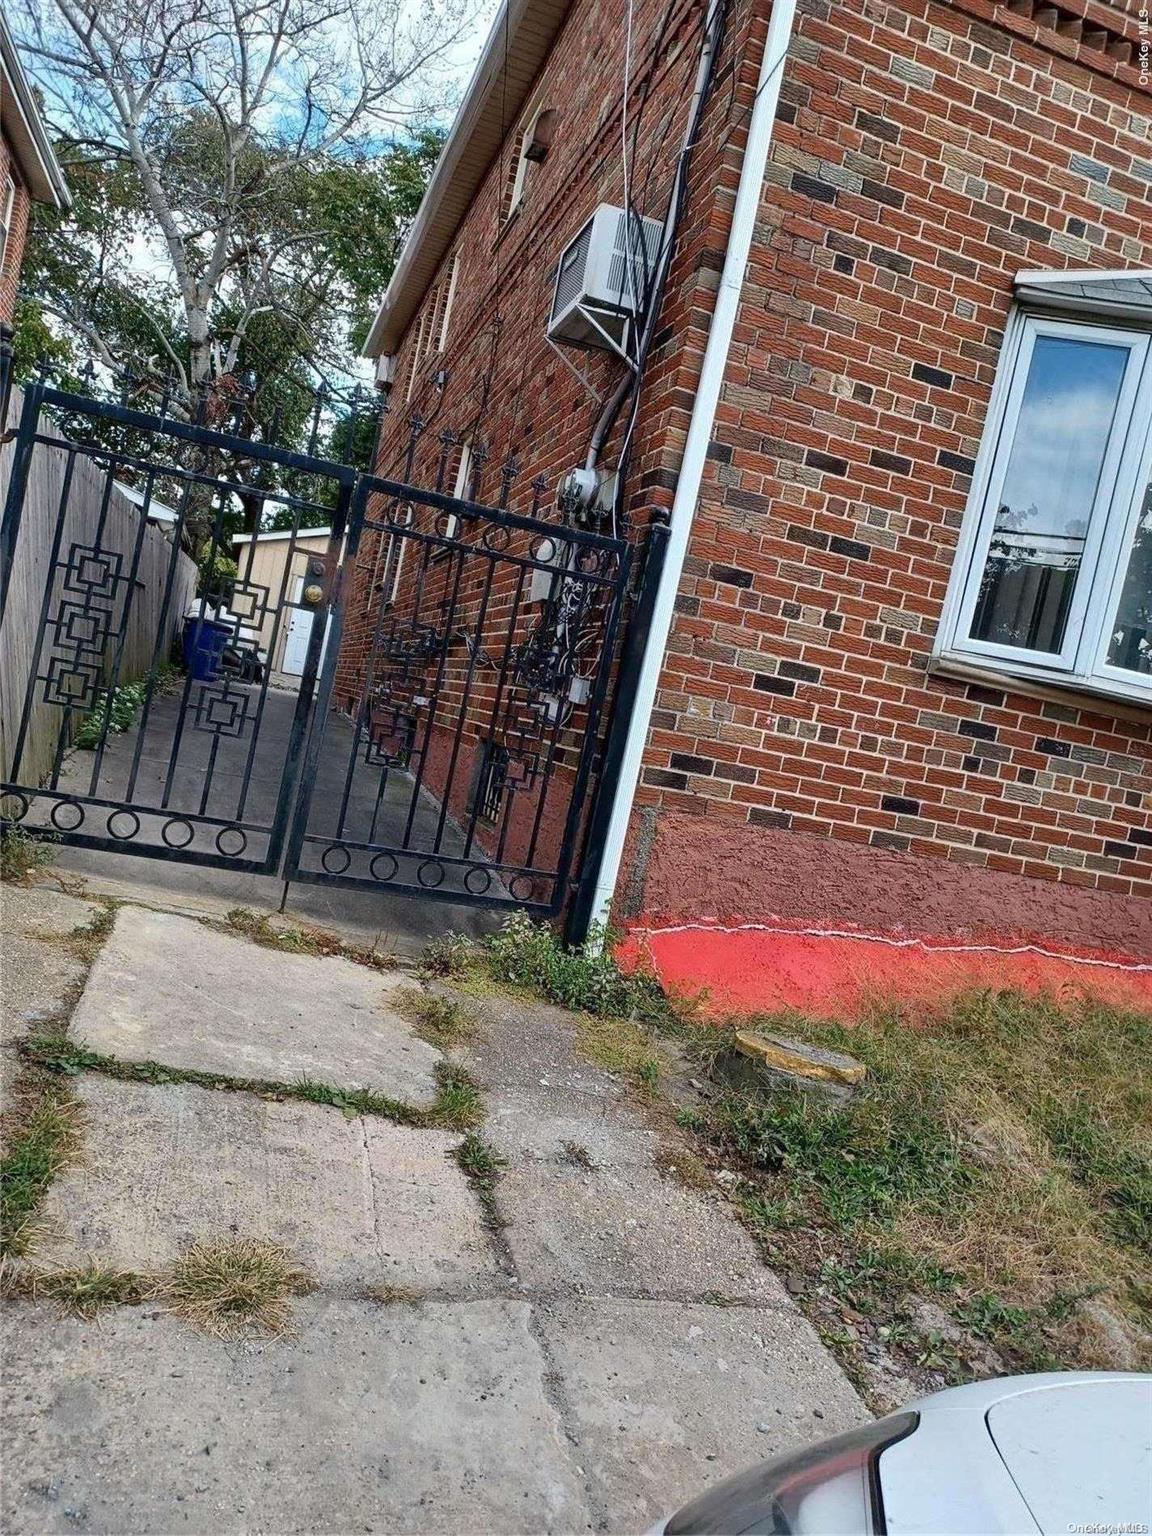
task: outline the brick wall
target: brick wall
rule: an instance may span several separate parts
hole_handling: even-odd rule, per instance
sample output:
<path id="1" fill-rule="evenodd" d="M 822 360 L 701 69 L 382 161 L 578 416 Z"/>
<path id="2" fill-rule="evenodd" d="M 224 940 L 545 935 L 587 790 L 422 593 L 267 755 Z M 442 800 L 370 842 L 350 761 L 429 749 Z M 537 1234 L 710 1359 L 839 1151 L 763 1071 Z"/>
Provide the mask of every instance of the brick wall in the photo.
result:
<path id="1" fill-rule="evenodd" d="M 1033 268 L 1149 266 L 1152 105 L 1121 36 L 1132 20 L 1094 2 L 1032 16 L 989 4 L 802 0 L 750 268 L 643 773 L 618 906 L 625 917 L 783 917 L 925 931 L 1024 930 L 1091 945 L 1152 948 L 1152 826 L 1148 712 L 929 673 L 929 661 L 1017 270 Z M 510 504 L 522 510 L 532 475 L 554 480 L 581 459 L 598 407 L 543 341 L 555 259 L 598 201 L 620 201 L 620 20 L 597 0 L 578 0 L 530 102 L 562 109 L 557 141 L 514 219 L 503 219 L 519 135 L 515 123 L 450 252 L 460 263 L 446 350 L 412 367 L 418 315 L 403 343 L 381 469 L 400 470 L 409 409 L 426 417 L 423 476 L 431 477 L 439 429 L 475 432 L 491 450 L 478 500 L 494 499 L 494 467 L 512 453 L 525 470 Z M 671 501 L 721 264 L 766 19 L 749 0 L 736 0 L 642 398 L 628 492 L 636 523 Z M 675 6 L 658 58 L 651 54 L 661 7 L 637 6 L 635 81 L 656 65 L 632 177 L 643 213 L 661 214 L 694 66 L 700 7 Z M 379 552 L 365 542 L 341 676 L 354 681 L 371 637 L 369 575 Z M 619 377 L 611 358 L 576 356 L 601 394 Z"/>
<path id="2" fill-rule="evenodd" d="M 623 369 L 613 357 L 592 352 L 567 354 L 588 378 L 585 388 L 544 337 L 557 259 L 599 203 L 622 203 L 620 92 L 624 51 L 623 18 L 596 0 L 577 0 L 551 57 L 509 135 L 398 352 L 396 381 L 378 463 L 380 474 L 404 477 L 409 473 L 409 419 L 415 411 L 426 422 L 410 470 L 415 484 L 454 489 L 460 447 L 443 447 L 441 432 L 466 435 L 484 448 L 484 462 L 469 490 L 475 501 L 554 517 L 556 484 L 564 472 L 583 463 L 593 424 Z M 663 342 L 655 348 L 635 443 L 631 515 L 640 523 L 671 498 L 677 453 L 706 334 L 756 66 L 748 42 L 750 20 L 736 9 L 692 174 L 693 192 L 667 290 Z M 703 8 L 696 0 L 667 5 L 642 0 L 636 5 L 632 110 L 648 87 L 630 168 L 635 201 L 642 212 L 663 218 L 696 70 Z M 440 708 L 425 748 L 425 783 L 440 792 L 452 761 L 451 810 L 463 817 L 480 744 L 491 718 L 493 675 L 483 670 L 471 679 L 460 750 L 451 756 L 469 656 L 456 646 L 440 680 L 448 708 Z M 381 591 L 389 582 L 387 544 L 369 533 L 359 552 L 337 680 L 337 698 L 347 706 L 358 694 L 377 625 Z M 555 784 L 545 807 L 542 856 L 554 855 L 567 810 L 583 716 L 579 710 L 557 746 Z M 511 218 L 507 213 L 523 127 L 541 106 L 559 109 L 557 132 L 546 162 L 530 168 L 523 202 Z M 507 635 L 515 575 L 509 570 L 487 600 L 487 649 L 498 655 Z M 513 808 L 504 856 L 522 855 L 538 807 L 523 795 Z M 429 325 L 440 317 L 454 261 L 457 273 L 445 348 L 428 345 Z M 410 558 L 402 575 L 398 612 L 411 600 L 416 567 Z M 618 425 L 603 458 L 615 465 L 621 431 Z M 513 458 L 521 473 L 506 487 L 500 470 Z M 465 601 L 481 577 L 470 569 L 461 589 Z M 495 848 L 500 833 L 480 827 L 477 839 Z M 428 576 L 425 597 L 443 580 L 443 566 Z M 467 624 L 475 621 L 475 596 L 463 607 Z"/>
<path id="3" fill-rule="evenodd" d="M 12 177 L 16 189 L 12 220 L 2 268 L 0 268 L 0 323 L 10 323 L 13 317 L 30 212 L 30 202 L 27 190 L 12 157 L 7 141 L 0 135 L 0 197 L 3 197 L 7 178 Z"/>
<path id="4" fill-rule="evenodd" d="M 1152 100 L 1118 46 L 1111 55 L 988 6 L 802 0 L 760 225 L 643 775 L 640 803 L 660 811 L 649 832 L 637 818 L 628 910 L 649 918 L 710 915 L 852 920 L 875 927 L 1026 929 L 1120 948 L 1152 945 L 1152 770 L 1148 711 L 936 676 L 928 667 L 1017 270 L 1152 267 Z"/>

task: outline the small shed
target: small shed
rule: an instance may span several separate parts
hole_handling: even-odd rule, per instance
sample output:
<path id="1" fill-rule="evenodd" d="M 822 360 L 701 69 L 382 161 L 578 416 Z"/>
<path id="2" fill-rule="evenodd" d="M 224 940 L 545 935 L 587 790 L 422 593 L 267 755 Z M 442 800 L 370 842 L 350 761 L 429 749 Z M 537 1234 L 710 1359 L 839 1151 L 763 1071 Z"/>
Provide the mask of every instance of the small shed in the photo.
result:
<path id="1" fill-rule="evenodd" d="M 328 553 L 331 529 L 323 527 L 293 532 L 289 530 L 233 536 L 234 552 L 242 581 L 252 583 L 269 591 L 268 606 L 259 629 L 260 647 L 266 652 L 271 672 L 287 679 L 298 678 L 304 670 L 314 616 L 310 610 L 299 606 L 310 556 Z"/>

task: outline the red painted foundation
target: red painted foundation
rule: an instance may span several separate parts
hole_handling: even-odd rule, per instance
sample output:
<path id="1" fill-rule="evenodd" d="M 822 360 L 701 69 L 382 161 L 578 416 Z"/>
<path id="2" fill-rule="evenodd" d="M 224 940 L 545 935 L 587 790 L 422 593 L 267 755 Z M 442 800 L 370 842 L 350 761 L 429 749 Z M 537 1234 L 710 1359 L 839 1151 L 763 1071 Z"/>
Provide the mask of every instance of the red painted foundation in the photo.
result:
<path id="1" fill-rule="evenodd" d="M 851 1019 L 878 1002 L 895 1001 L 917 1007 L 933 1005 L 969 988 L 1011 988 L 1069 996 L 1095 995 L 1120 1006 L 1152 1010 L 1152 901 L 1071 883 L 1029 879 L 945 859 L 898 853 L 808 833 L 755 828 L 718 818 L 661 814 L 645 847 L 642 821 L 634 829 L 621 925 L 629 934 L 619 953 L 624 964 L 649 963 L 668 987 L 688 995 L 704 991 L 713 1014 L 793 1009 Z"/>
<path id="2" fill-rule="evenodd" d="M 711 1016 L 795 1010 L 818 1016 L 854 1019 L 878 1004 L 897 1002 L 915 1010 L 938 1005 L 968 989 L 1016 989 L 1028 993 L 1047 992 L 1066 999 L 1094 996 L 1120 1007 L 1152 1011 L 1152 964 L 1117 955 L 1047 951 L 1028 945 L 965 947 L 944 940 L 904 939 L 861 933 L 829 935 L 749 927 L 732 929 L 699 926 L 630 930 L 618 954 L 626 967 L 647 963 L 671 991 L 692 995 L 705 990 L 704 1008 Z"/>

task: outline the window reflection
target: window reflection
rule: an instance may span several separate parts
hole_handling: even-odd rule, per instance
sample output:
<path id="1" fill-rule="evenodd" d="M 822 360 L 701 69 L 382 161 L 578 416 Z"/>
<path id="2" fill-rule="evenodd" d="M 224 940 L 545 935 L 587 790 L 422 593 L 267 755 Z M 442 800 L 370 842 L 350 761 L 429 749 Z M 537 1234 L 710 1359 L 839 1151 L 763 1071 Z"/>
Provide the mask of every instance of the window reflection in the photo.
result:
<path id="1" fill-rule="evenodd" d="M 1145 491 L 1109 643 L 1107 658 L 1109 664 L 1143 674 L 1152 674 L 1152 480 Z"/>
<path id="2" fill-rule="evenodd" d="M 1055 654 L 1061 650 L 1114 415 L 1129 354 L 1126 347 L 1041 335 L 1035 342 L 970 632 L 977 640 Z"/>

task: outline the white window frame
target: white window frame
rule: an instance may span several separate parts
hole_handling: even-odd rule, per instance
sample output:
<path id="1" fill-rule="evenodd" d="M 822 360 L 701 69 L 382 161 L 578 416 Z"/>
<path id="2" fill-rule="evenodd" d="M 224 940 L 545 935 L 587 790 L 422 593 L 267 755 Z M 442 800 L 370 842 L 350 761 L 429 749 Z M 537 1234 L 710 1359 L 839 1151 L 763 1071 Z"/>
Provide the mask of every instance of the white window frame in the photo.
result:
<path id="1" fill-rule="evenodd" d="M 518 157 L 506 219 L 511 219 L 524 202 L 527 191 L 528 166 L 534 163 L 527 155 L 527 151 L 532 143 L 539 119 L 549 108 L 543 100 L 537 100 L 530 109 L 525 121 L 525 125 L 518 142 Z"/>
<path id="2" fill-rule="evenodd" d="M 1103 324 L 1099 318 L 1072 318 L 1016 308 L 1010 316 L 937 636 L 932 655 L 938 663 L 952 661 L 1025 680 L 1048 682 L 1079 691 L 1152 704 L 1152 679 L 1109 664 L 1106 659 L 1115 616 L 1152 455 L 1152 331 L 1136 326 Z M 1127 345 L 1130 351 L 1088 525 L 1083 553 L 1059 655 L 974 639 L 970 632 L 997 507 L 997 496 L 1005 474 L 1035 341 L 1046 335 Z"/>
<path id="3" fill-rule="evenodd" d="M 450 265 L 447 277 L 447 287 L 439 330 L 437 346 L 437 353 L 444 353 L 456 290 L 459 263 L 459 252 L 455 252 L 450 259 Z"/>
<path id="4" fill-rule="evenodd" d="M 3 217 L 0 221 L 0 275 L 4 272 L 6 266 L 13 218 L 15 213 L 16 185 L 14 178 L 6 174 L 3 192 Z"/>

